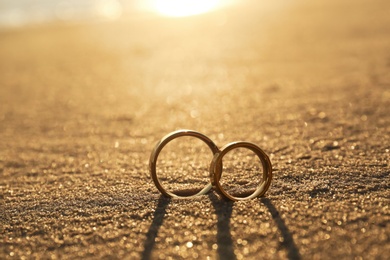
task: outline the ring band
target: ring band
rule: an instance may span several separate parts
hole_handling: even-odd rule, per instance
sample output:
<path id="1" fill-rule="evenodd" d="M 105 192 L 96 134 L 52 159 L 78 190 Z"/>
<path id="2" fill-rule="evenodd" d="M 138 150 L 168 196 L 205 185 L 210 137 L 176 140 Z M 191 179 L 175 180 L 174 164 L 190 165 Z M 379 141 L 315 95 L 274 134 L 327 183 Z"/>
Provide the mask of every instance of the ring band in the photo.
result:
<path id="1" fill-rule="evenodd" d="M 249 142 L 234 142 L 224 146 L 219 153 L 215 154 L 210 167 L 210 175 L 212 184 L 216 189 L 220 193 L 227 198 L 233 201 L 245 200 L 254 198 L 259 196 L 263 196 L 268 189 L 270 185 L 272 178 L 272 166 L 269 158 L 264 151 L 260 149 L 257 145 Z M 222 175 L 223 168 L 222 165 L 222 160 L 225 155 L 230 151 L 237 148 L 246 148 L 254 152 L 259 158 L 262 164 L 263 168 L 263 176 L 262 181 L 256 190 L 250 195 L 246 197 L 239 197 L 231 195 L 223 188 L 220 182 Z"/>
<path id="2" fill-rule="evenodd" d="M 190 136 L 195 137 L 206 143 L 211 150 L 214 156 L 220 152 L 220 151 L 213 141 L 206 136 L 198 132 L 191 130 L 179 130 L 169 134 L 164 137 L 157 143 L 152 152 L 150 157 L 149 164 L 150 173 L 155 185 L 162 194 L 168 197 L 181 198 L 187 198 L 194 197 L 200 195 L 206 194 L 212 187 L 211 183 L 207 185 L 201 190 L 195 194 L 187 196 L 180 196 L 171 192 L 167 191 L 162 185 L 157 175 L 156 168 L 157 160 L 160 153 L 164 146 L 174 139 L 184 136 Z"/>

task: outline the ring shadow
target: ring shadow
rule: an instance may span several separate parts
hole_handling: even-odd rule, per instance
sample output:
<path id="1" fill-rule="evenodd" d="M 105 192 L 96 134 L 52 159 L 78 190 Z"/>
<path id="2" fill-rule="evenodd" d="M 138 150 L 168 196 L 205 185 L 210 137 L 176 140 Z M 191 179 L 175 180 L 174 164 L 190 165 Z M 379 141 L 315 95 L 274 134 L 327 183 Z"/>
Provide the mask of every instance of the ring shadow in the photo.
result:
<path id="1" fill-rule="evenodd" d="M 217 197 L 214 193 L 210 192 L 208 195 L 212 203 L 214 208 L 217 215 L 217 243 L 218 247 L 217 250 L 219 258 L 220 259 L 236 260 L 236 256 L 233 249 L 233 241 L 231 236 L 230 227 L 230 221 L 233 209 L 233 204 L 234 202 L 226 200 L 222 200 Z"/>
<path id="2" fill-rule="evenodd" d="M 162 194 L 159 198 L 158 202 L 157 207 L 154 213 L 153 220 L 149 229 L 146 235 L 146 238 L 144 244 L 144 250 L 141 256 L 141 260 L 147 260 L 151 259 L 151 254 L 155 244 L 155 240 L 157 236 L 159 230 L 163 223 L 164 217 L 166 213 L 166 209 L 172 199 L 165 197 Z"/>
<path id="3" fill-rule="evenodd" d="M 301 259 L 301 257 L 298 249 L 290 232 L 282 218 L 280 216 L 279 212 L 268 198 L 263 197 L 259 199 L 268 209 L 271 214 L 272 217 L 281 233 L 283 237 L 282 247 L 284 247 L 287 251 L 287 258 L 291 260 L 297 260 Z"/>
<path id="4" fill-rule="evenodd" d="M 219 200 L 216 195 L 211 192 L 208 195 L 216 212 L 217 216 L 217 243 L 218 247 L 217 251 L 220 259 L 236 260 L 236 257 L 233 250 L 233 242 L 231 237 L 230 226 L 230 220 L 232 213 L 233 205 L 233 201 Z M 142 252 L 141 259 L 143 260 L 147 260 L 151 259 L 151 254 L 155 244 L 155 240 L 158 234 L 158 232 L 163 223 L 164 217 L 166 213 L 166 209 L 170 203 L 171 199 L 161 195 L 158 200 L 157 207 L 154 213 L 153 220 L 147 233 L 146 238 L 144 244 L 144 251 Z"/>
<path id="5" fill-rule="evenodd" d="M 230 230 L 230 221 L 234 202 L 220 199 L 212 192 L 207 194 L 211 201 L 217 215 L 217 244 L 218 246 L 217 251 L 220 259 L 224 259 L 233 260 L 237 259 L 233 247 L 233 242 Z M 154 213 L 153 220 L 147 233 L 144 245 L 144 250 L 141 256 L 141 260 L 147 260 L 151 259 L 151 254 L 155 244 L 155 240 L 158 234 L 159 229 L 162 226 L 167 207 L 171 201 L 171 199 L 161 195 L 158 201 L 157 207 Z M 271 215 L 282 235 L 284 239 L 282 245 L 287 251 L 287 255 L 288 259 L 300 260 L 301 258 L 299 251 L 294 241 L 292 236 L 285 223 L 281 217 L 278 211 L 269 199 L 262 197 L 259 201 L 266 206 L 271 214 Z"/>

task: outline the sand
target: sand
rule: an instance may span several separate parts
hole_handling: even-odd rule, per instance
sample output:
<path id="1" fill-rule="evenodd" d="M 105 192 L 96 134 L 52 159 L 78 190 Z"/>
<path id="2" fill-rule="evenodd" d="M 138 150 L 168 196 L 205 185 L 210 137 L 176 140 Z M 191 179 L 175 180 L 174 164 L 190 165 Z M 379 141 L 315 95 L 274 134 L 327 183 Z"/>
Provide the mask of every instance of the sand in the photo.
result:
<path id="1" fill-rule="evenodd" d="M 235 6 L 205 15 L 178 19 L 128 15 L 117 21 L 95 21 L 76 23 L 54 23 L 0 30 L 0 258 L 128 259 L 387 259 L 390 254 L 389 164 L 390 146 L 390 21 L 388 1 L 343 1 L 297 1 L 262 5 L 247 1 Z M 210 137 L 219 147 L 237 140 L 254 142 L 268 154 L 272 162 L 274 177 L 270 188 L 264 197 L 241 202 L 227 202 L 214 189 L 207 195 L 182 200 L 162 198 L 149 176 L 148 163 L 150 153 L 158 140 L 170 132 L 181 128 L 197 130 Z M 159 173 L 167 177 L 164 183 L 173 191 L 202 186 L 208 182 L 207 171 L 212 156 L 207 147 L 192 151 L 188 137 L 165 153 L 168 158 Z M 246 158 L 237 154 L 224 162 L 235 168 Z M 236 179 L 245 178 L 246 174 L 237 172 Z M 252 166 L 239 168 L 251 171 Z"/>

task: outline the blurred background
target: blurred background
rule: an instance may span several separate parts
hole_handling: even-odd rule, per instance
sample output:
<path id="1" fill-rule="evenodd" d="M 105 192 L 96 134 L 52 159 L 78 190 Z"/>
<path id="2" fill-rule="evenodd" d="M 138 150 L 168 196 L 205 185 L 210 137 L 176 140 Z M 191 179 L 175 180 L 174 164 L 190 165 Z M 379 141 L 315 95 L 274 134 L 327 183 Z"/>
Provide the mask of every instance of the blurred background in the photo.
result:
<path id="1" fill-rule="evenodd" d="M 186 0 L 182 1 L 174 0 L 147 0 L 143 1 L 139 0 L 61 0 L 54 1 L 46 0 L 3 0 L 0 4 L 0 26 L 20 26 L 35 23 L 40 23 L 52 21 L 77 21 L 89 19 L 117 19 L 122 16 L 135 15 L 150 13 L 176 17 L 194 15 L 210 11 L 231 4 L 235 0 L 220 0 L 200 1 Z"/>

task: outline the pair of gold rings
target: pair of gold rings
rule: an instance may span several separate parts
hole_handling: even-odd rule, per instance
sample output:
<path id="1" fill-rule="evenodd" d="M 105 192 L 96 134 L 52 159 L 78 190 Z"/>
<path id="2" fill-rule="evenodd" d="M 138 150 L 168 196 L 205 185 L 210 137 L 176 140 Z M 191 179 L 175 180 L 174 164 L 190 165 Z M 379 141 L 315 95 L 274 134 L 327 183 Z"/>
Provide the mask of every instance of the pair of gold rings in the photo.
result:
<path id="1" fill-rule="evenodd" d="M 155 146 L 151 154 L 149 163 L 150 173 L 155 185 L 162 194 L 168 197 L 179 198 L 187 198 L 206 194 L 214 187 L 218 192 L 228 199 L 235 201 L 250 199 L 260 196 L 263 196 L 269 187 L 272 179 L 272 166 L 269 157 L 255 144 L 248 142 L 239 141 L 230 143 L 219 149 L 211 139 L 201 133 L 191 130 L 179 130 L 171 133 L 162 138 Z M 183 136 L 191 136 L 197 138 L 206 143 L 213 153 L 213 158 L 210 167 L 210 183 L 197 193 L 187 196 L 180 196 L 165 189 L 157 176 L 156 168 L 158 156 L 166 144 L 167 145 L 172 140 Z M 240 197 L 229 194 L 222 186 L 220 182 L 223 170 L 222 163 L 223 157 L 230 151 L 238 148 L 245 148 L 254 152 L 260 160 L 263 168 L 262 179 L 255 191 L 246 197 Z"/>

